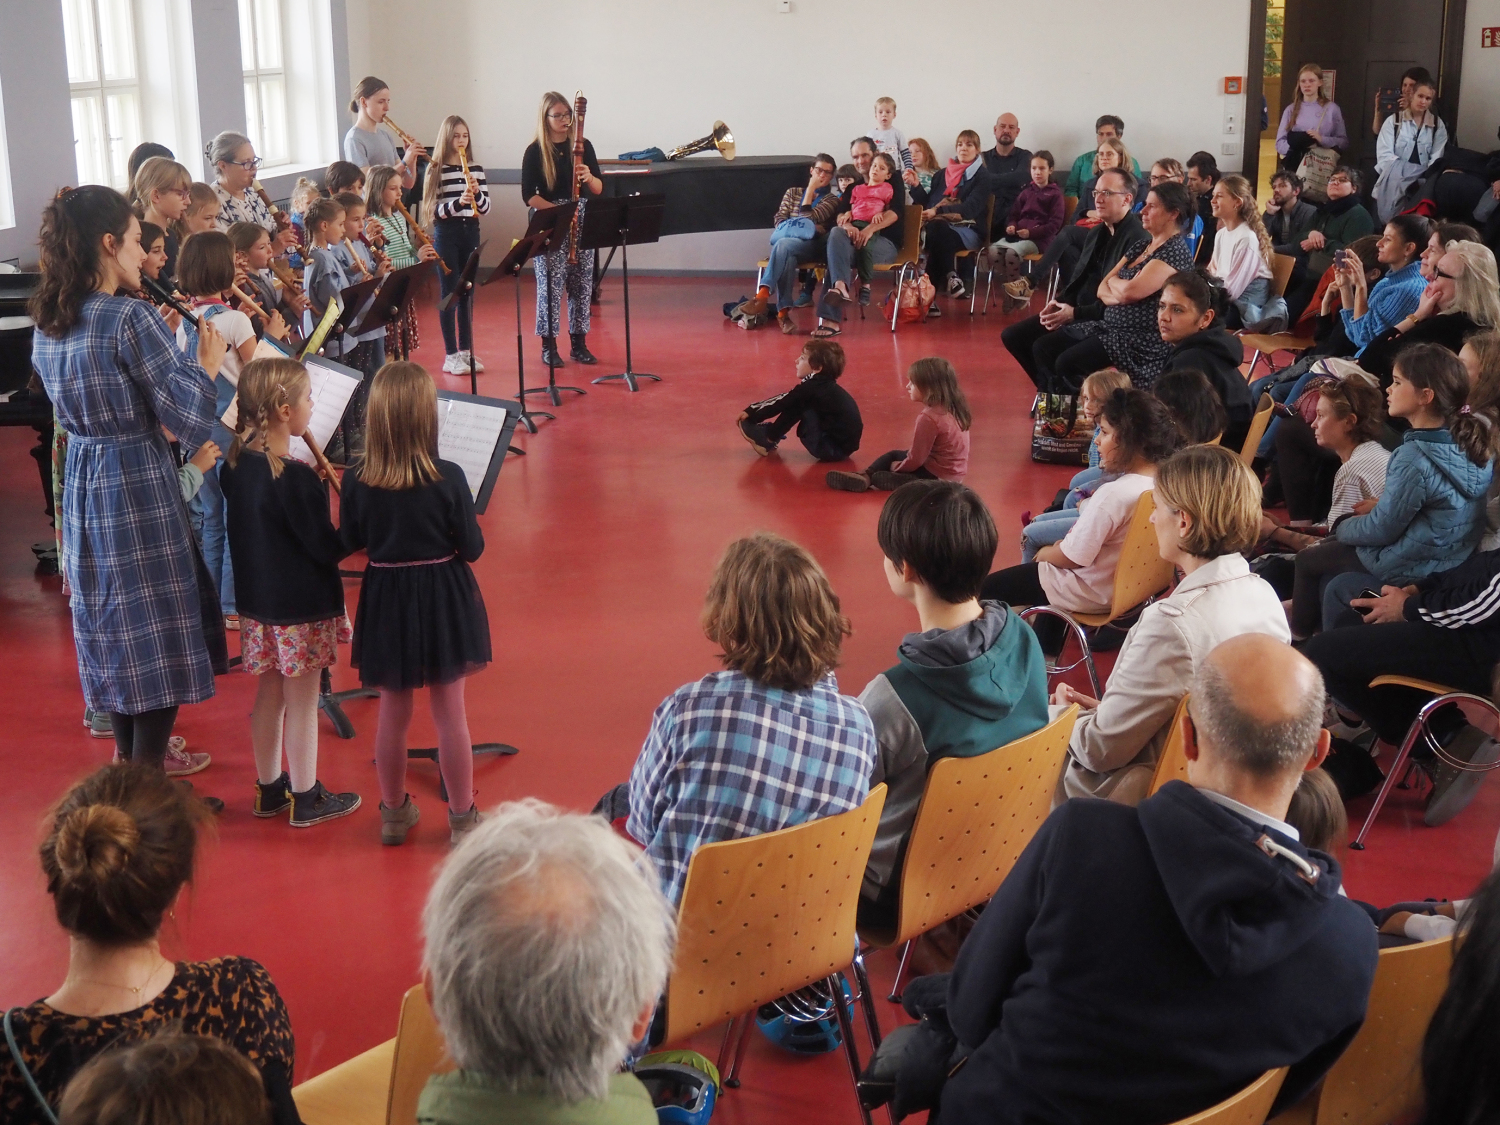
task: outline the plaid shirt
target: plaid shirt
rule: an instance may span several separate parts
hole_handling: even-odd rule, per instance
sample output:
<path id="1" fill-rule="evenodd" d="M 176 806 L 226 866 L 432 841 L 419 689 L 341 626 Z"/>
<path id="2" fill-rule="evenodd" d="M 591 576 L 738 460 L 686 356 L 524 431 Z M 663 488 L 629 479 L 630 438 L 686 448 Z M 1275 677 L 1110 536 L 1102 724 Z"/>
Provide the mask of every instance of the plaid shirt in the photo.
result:
<path id="1" fill-rule="evenodd" d="M 675 904 L 680 900 L 691 856 L 700 845 L 767 833 L 858 807 L 866 798 L 878 751 L 872 720 L 858 700 L 840 694 L 832 673 L 807 690 L 789 691 L 765 686 L 736 671 L 722 671 L 678 689 L 659 706 L 630 779 L 628 832 L 644 845 L 657 866 L 667 897 Z"/>

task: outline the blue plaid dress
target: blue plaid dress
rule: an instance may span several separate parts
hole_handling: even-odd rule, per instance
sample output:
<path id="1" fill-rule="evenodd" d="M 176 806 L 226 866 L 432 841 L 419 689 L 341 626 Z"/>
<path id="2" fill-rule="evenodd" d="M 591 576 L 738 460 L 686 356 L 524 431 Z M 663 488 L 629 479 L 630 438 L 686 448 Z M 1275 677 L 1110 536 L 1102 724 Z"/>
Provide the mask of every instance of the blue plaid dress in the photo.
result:
<path id="1" fill-rule="evenodd" d="M 161 425 L 166 425 L 188 450 L 208 439 L 215 400 L 214 384 L 193 356 L 180 351 L 162 316 L 146 301 L 94 294 L 85 299 L 79 322 L 60 341 L 36 331 L 32 359 L 69 440 L 62 517 L 65 571 L 70 587 L 76 649 L 85 699 L 94 710 L 131 714 L 202 701 L 214 694 L 213 671 L 205 642 L 195 569 L 195 551 L 176 472 Z"/>
<path id="2" fill-rule="evenodd" d="M 680 900 L 693 851 L 704 844 L 767 833 L 859 807 L 867 796 L 878 752 L 873 722 L 858 700 L 840 694 L 832 673 L 807 690 L 790 691 L 767 687 L 735 671 L 722 671 L 678 689 L 658 707 L 630 780 L 628 832 L 645 846 L 656 865 L 667 897 L 675 904 Z"/>

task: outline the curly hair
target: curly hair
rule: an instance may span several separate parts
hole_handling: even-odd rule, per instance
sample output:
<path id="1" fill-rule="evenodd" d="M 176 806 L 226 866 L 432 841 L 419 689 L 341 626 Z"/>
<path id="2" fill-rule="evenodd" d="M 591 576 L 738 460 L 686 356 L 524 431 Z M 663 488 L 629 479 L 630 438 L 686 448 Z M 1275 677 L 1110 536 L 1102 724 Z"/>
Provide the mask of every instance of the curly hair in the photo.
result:
<path id="1" fill-rule="evenodd" d="M 122 245 L 137 217 L 124 196 L 108 187 L 90 185 L 74 189 L 64 188 L 44 210 L 39 237 L 41 284 L 28 306 L 28 314 L 43 334 L 59 340 L 78 323 L 84 299 L 100 284 L 102 240 L 107 234 L 114 237 L 117 246 Z"/>
<path id="2" fill-rule="evenodd" d="M 1271 240 L 1265 228 L 1258 202 L 1255 197 L 1253 187 L 1245 177 L 1238 174 L 1224 175 L 1219 184 L 1236 199 L 1238 217 L 1255 232 L 1262 260 L 1269 266 L 1273 261 L 1273 248 Z"/>
<path id="3" fill-rule="evenodd" d="M 1125 464 L 1141 459 L 1153 464 L 1159 464 L 1183 446 L 1182 435 L 1166 406 L 1151 394 L 1137 389 L 1121 389 L 1114 392 L 1105 402 L 1100 415 L 1109 425 L 1117 445 L 1125 455 Z"/>

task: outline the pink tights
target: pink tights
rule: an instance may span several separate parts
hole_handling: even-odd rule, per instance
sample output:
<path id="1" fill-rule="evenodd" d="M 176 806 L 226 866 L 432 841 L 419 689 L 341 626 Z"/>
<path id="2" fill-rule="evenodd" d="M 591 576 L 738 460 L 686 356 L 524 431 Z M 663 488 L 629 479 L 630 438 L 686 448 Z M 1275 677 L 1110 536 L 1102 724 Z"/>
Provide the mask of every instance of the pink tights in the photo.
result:
<path id="1" fill-rule="evenodd" d="M 466 813 L 474 804 L 472 745 L 466 717 L 464 678 L 448 684 L 432 684 L 428 687 L 430 707 L 438 737 L 440 772 L 449 795 L 449 809 L 455 813 Z M 376 763 L 382 802 L 390 810 L 401 806 L 405 800 L 407 734 L 414 708 L 414 690 L 381 690 L 375 744 Z"/>

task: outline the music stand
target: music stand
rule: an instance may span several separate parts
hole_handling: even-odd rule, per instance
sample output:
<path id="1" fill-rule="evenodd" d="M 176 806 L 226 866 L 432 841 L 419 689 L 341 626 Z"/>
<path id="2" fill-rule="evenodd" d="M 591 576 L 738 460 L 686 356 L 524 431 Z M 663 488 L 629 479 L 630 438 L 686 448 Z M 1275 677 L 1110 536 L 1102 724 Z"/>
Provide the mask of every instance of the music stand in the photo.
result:
<path id="1" fill-rule="evenodd" d="M 553 312 L 553 272 L 549 269 L 543 271 L 546 275 L 549 337 L 555 342 L 548 355 L 549 380 L 546 388 L 522 389 L 521 396 L 546 393 L 553 407 L 562 405 L 559 391 L 567 390 L 582 395 L 588 393 L 581 388 L 556 385 L 555 378 L 558 328 Z M 551 231 L 543 247 L 531 256 L 551 254 L 560 247 L 570 231 L 572 217 L 578 205 L 576 200 L 550 208 L 540 209 L 532 218 L 533 224 L 544 212 L 549 216 L 552 226 Z"/>
<path id="2" fill-rule="evenodd" d="M 481 243 L 471 254 L 462 268 L 454 288 L 438 304 L 439 314 L 445 312 L 457 302 L 463 300 L 464 302 L 459 314 L 467 319 L 472 342 L 473 332 L 472 297 L 481 254 L 488 241 Z M 477 395 L 477 369 L 472 346 L 469 352 L 469 372 L 471 384 L 470 394 Z"/>
<path id="3" fill-rule="evenodd" d="M 351 327 L 350 332 L 356 335 L 380 325 L 389 325 L 400 317 L 411 287 L 419 275 L 430 269 L 432 262 L 418 262 L 411 266 L 392 271 L 381 280 L 375 299 Z M 408 354 L 403 350 L 401 359 L 408 359 Z"/>
<path id="4" fill-rule="evenodd" d="M 538 254 L 545 254 L 561 242 L 562 232 L 567 229 L 577 204 L 570 202 L 556 207 L 539 209 L 532 214 L 525 233 L 479 285 L 487 285 L 503 276 L 513 277 L 516 308 L 518 375 L 517 401 L 522 405 L 519 421 L 531 434 L 538 431 L 533 416 L 554 420 L 556 416 L 546 411 L 528 411 L 525 407 L 525 397 L 529 392 L 525 385 L 524 368 L 524 350 L 519 277 L 524 264 Z M 525 451 L 513 446 L 512 451 L 524 455 Z M 560 221 L 565 216 L 569 222 Z"/>
<path id="5" fill-rule="evenodd" d="M 658 375 L 633 371 L 632 360 L 629 294 L 628 245 L 659 242 L 665 210 L 665 195 L 634 195 L 593 200 L 585 212 L 580 237 L 580 249 L 620 248 L 622 253 L 622 285 L 625 319 L 626 366 L 624 372 L 600 376 L 592 380 L 594 385 L 620 379 L 633 392 L 638 390 L 637 379 L 662 380 Z"/>

